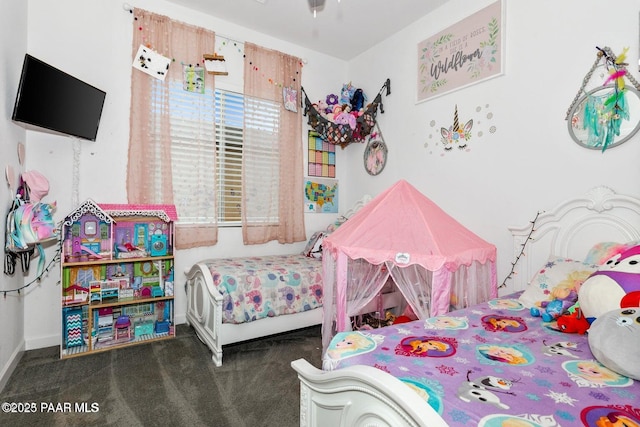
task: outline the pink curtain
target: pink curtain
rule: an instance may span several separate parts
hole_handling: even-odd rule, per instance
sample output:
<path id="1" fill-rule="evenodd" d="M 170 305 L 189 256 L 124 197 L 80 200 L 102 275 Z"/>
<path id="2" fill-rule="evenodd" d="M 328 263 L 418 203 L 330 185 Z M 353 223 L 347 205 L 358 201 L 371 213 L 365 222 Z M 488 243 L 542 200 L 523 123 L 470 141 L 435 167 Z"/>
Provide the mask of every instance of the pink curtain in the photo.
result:
<path id="1" fill-rule="evenodd" d="M 169 82 L 178 80 L 182 81 L 182 64 L 197 64 L 203 62 L 203 54 L 215 52 L 215 32 L 175 21 L 167 17 L 136 8 L 134 12 L 133 31 L 132 58 L 134 58 L 140 45 L 144 45 L 148 48 L 172 60 L 164 82 L 157 79 L 136 69 L 132 70 L 130 125 L 130 137 L 127 174 L 127 194 L 129 203 L 146 203 L 174 204 L 171 159 L 171 139 L 169 93 Z M 176 223 L 176 248 L 186 248 L 216 244 L 217 240 L 217 223 L 209 224 L 188 225 Z M 214 87 L 213 76 L 205 73 L 205 85 L 210 88 Z M 196 188 L 194 196 L 198 196 Z"/>
<path id="2" fill-rule="evenodd" d="M 260 150 L 253 146 L 275 135 L 265 135 L 265 129 L 247 128 L 247 120 L 245 119 L 243 162 L 243 191 L 242 214 L 243 236 L 244 244 L 258 244 L 276 240 L 281 243 L 291 243 L 305 240 L 303 182 L 302 114 L 300 106 L 301 59 L 277 51 L 266 49 L 251 43 L 245 42 L 244 87 L 245 105 L 249 102 L 259 105 L 261 100 L 266 100 L 269 104 L 278 103 L 277 130 L 277 143 L 274 148 L 279 158 L 279 165 L 275 171 L 264 171 L 262 175 L 256 173 L 256 169 L 264 164 Z M 283 88 L 291 88 L 297 92 L 296 112 L 285 109 L 283 98 Z M 245 116 L 249 114 L 245 106 Z"/>

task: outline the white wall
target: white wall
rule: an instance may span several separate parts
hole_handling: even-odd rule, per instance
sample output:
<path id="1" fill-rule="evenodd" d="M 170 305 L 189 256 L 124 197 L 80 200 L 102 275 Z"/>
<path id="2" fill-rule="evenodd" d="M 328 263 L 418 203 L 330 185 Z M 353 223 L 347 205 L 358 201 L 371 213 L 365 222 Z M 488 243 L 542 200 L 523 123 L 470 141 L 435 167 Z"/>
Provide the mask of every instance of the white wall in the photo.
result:
<path id="1" fill-rule="evenodd" d="M 29 53 L 108 92 L 96 142 L 83 141 L 36 131 L 27 131 L 27 169 L 36 169 L 49 178 L 51 188 L 47 200 L 58 200 L 57 221 L 74 208 L 74 196 L 81 202 L 88 198 L 105 203 L 126 203 L 125 180 L 129 139 L 129 109 L 132 54 L 131 38 L 134 24 L 133 15 L 123 10 L 123 2 L 107 2 L 99 0 L 61 0 L 54 2 L 46 0 L 29 0 L 28 41 L 27 49 Z M 302 71 L 302 84 L 310 95 L 323 96 L 330 92 L 335 82 L 344 82 L 347 75 L 346 62 L 259 34 L 252 30 L 222 21 L 163 1 L 142 0 L 127 2 L 133 6 L 169 16 L 177 20 L 211 29 L 218 34 L 217 43 L 229 64 L 230 76 L 216 79 L 218 86 L 236 90 L 243 88 L 239 65 L 242 61 L 242 43 L 232 43 L 247 41 L 300 57 L 306 61 Z M 27 294 L 25 308 L 25 337 L 27 349 L 58 345 L 60 337 L 60 288 L 58 283 L 58 267 L 39 286 Z M 184 269 L 203 258 L 268 253 L 290 253 L 302 250 L 304 243 L 285 245 L 275 243 L 253 246 L 243 246 L 240 229 L 221 229 L 218 243 L 214 248 L 183 250 L 176 253 L 176 283 L 184 283 Z M 306 214 L 307 235 L 325 227 L 335 219 L 334 214 Z M 176 286 L 176 322 L 181 323 L 185 320 L 186 302 L 183 286 Z M 79 182 L 77 194 L 72 194 L 74 155 L 79 158 Z M 347 168 L 340 155 L 337 168 L 345 172 L 339 178 L 344 185 Z M 340 193 L 341 199 L 350 195 L 348 189 Z M 47 252 L 52 257 L 55 248 L 50 248 Z"/>
<path id="2" fill-rule="evenodd" d="M 4 178 L 6 166 L 11 166 L 17 176 L 21 171 L 17 148 L 19 142 L 25 143 L 25 131 L 10 120 L 12 112 L 26 44 L 27 5 L 21 1 L 12 1 L 2 0 L 2 14 L 0 14 L 0 40 L 12 40 L 0 43 L 0 101 L 0 153 L 3 185 L 0 185 L 0 199 L 4 203 L 2 211 L 3 216 L 9 207 L 12 199 L 12 193 Z M 18 264 L 17 271 L 13 276 L 3 275 L 0 281 L 0 324 L 4 326 L 0 330 L 0 391 L 5 384 L 19 358 L 20 353 L 24 348 L 24 295 L 11 292 L 4 297 L 2 291 L 17 289 L 25 283 Z M 0 240 L 4 249 L 4 232 Z M 4 231 L 5 222 L 2 218 L 1 223 Z"/>
<path id="3" fill-rule="evenodd" d="M 346 207 L 365 193 L 376 194 L 401 178 L 407 179 L 459 221 L 498 247 L 499 282 L 506 275 L 513 257 L 507 226 L 527 224 L 538 210 L 548 208 L 570 196 L 583 193 L 596 184 L 606 184 L 620 192 L 635 194 L 640 171 L 636 165 L 640 150 L 639 135 L 626 144 L 604 153 L 581 148 L 568 137 L 564 115 L 594 58 L 596 45 L 611 46 L 615 53 L 630 45 L 629 63 L 637 64 L 639 0 L 623 0 L 608 8 L 593 0 L 508 2 L 506 9 L 505 75 L 420 104 L 415 104 L 416 44 L 491 2 L 452 1 L 379 45 L 347 63 L 162 1 L 140 0 L 130 4 L 210 29 L 238 41 L 246 40 L 308 59 L 303 71 L 303 85 L 313 99 L 338 91 L 343 82 L 350 80 L 373 96 L 387 78 L 391 78 L 392 94 L 384 99 L 385 114 L 379 115 L 381 129 L 389 148 L 389 162 L 381 175 L 371 178 L 362 167 L 363 144 L 355 144 L 338 152 L 338 175 L 341 185 L 341 207 Z M 107 91 L 107 99 L 97 142 L 80 142 L 80 168 L 79 201 L 89 198 L 102 202 L 126 202 L 125 177 L 128 138 L 132 16 L 122 10 L 122 3 L 93 0 L 30 0 L 28 12 L 28 52 Z M 58 219 L 72 209 L 73 140 L 31 131 L 27 133 L 27 168 L 42 171 L 51 181 L 50 199 L 59 201 Z M 27 294 L 25 305 L 25 337 L 27 349 L 58 344 L 60 333 L 59 287 L 56 272 Z M 432 122 L 450 124 L 455 104 L 465 114 L 479 106 L 494 114 L 492 120 L 498 131 L 472 142 L 471 151 L 440 154 Z M 253 247 L 243 247 L 239 230 L 222 230 L 217 247 L 179 251 L 176 258 L 177 283 L 183 282 L 182 270 L 200 258 L 233 255 L 294 252 L 302 246 L 270 244 Z M 319 229 L 332 220 L 326 215 L 307 215 L 307 231 Z M 185 302 L 182 286 L 177 286 L 176 320 L 183 321 Z"/>
<path id="4" fill-rule="evenodd" d="M 627 59 L 630 73 L 638 79 L 638 45 L 640 0 L 626 0 L 616 3 L 616 8 L 603 8 L 601 2 L 579 0 L 522 2 L 506 1 L 506 62 L 504 75 L 415 105 L 417 44 L 494 1 L 473 2 L 452 0 L 442 7 L 349 63 L 349 76 L 364 86 L 373 89 L 387 78 L 391 78 L 392 94 L 384 99 L 386 113 L 379 116 L 379 123 L 389 150 L 389 159 L 385 170 L 376 177 L 369 176 L 361 165 L 364 146 L 348 146 L 345 163 L 350 165 L 349 186 L 375 195 L 401 178 L 406 179 L 460 222 L 498 247 L 498 280 L 501 284 L 511 267 L 513 248 L 507 225 L 528 225 L 538 210 L 551 208 L 566 198 L 584 194 L 593 186 L 604 184 L 621 193 L 640 195 L 640 167 L 640 133 L 624 144 L 604 153 L 579 147 L 569 136 L 565 115 L 583 80 L 596 58 L 596 46 L 609 46 L 617 55 L 625 47 L 630 47 Z M 472 117 L 488 122 L 484 112 L 494 113 L 491 122 L 498 131 L 470 140 L 470 152 L 455 151 L 444 154 L 438 143 L 439 136 L 429 122 L 451 126 L 456 103 L 463 122 Z M 605 78 L 594 76 L 596 84 L 601 84 Z M 478 106 L 484 107 L 482 114 L 475 114 Z"/>

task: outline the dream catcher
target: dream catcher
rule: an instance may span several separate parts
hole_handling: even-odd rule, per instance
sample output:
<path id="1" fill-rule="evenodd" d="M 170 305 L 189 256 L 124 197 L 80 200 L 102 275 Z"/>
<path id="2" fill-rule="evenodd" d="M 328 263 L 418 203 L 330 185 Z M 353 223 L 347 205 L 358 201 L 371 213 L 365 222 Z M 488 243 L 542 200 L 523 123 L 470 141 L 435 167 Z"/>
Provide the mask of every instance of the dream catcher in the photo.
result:
<path id="1" fill-rule="evenodd" d="M 597 58 L 583 80 L 581 87 L 568 110 L 565 118 L 568 122 L 569 133 L 574 141 L 585 148 L 594 149 L 603 151 L 621 144 L 633 136 L 640 127 L 640 85 L 627 70 L 625 61 L 627 48 L 616 58 L 609 47 L 597 48 Z M 593 74 L 600 67 L 604 68 L 603 84 L 587 91 L 586 87 L 591 79 Z M 633 86 L 625 84 L 625 78 L 629 80 Z"/>
<path id="2" fill-rule="evenodd" d="M 376 122 L 375 131 L 371 133 L 364 151 L 364 165 L 365 169 L 370 175 L 375 176 L 381 173 L 385 166 L 386 165 L 388 150 L 378 126 Z"/>

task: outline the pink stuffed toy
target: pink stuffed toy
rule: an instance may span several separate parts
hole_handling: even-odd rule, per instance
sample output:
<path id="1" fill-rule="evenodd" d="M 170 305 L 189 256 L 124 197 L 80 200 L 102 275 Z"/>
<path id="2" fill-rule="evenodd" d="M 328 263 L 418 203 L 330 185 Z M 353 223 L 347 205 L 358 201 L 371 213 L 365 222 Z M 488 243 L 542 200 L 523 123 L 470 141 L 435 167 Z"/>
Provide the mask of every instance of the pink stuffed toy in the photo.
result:
<path id="1" fill-rule="evenodd" d="M 356 119 L 354 116 L 347 112 L 341 112 L 341 113 L 337 115 L 334 119 L 334 123 L 339 124 L 348 124 L 352 130 L 355 129 L 356 125 Z"/>
<path id="2" fill-rule="evenodd" d="M 578 294 L 580 306 L 587 318 L 592 320 L 612 310 L 632 306 L 640 300 L 640 244 L 612 257 L 587 279 L 580 288 Z"/>
<path id="3" fill-rule="evenodd" d="M 332 111 L 332 120 L 335 121 L 342 112 L 342 107 L 339 105 L 334 105 Z"/>

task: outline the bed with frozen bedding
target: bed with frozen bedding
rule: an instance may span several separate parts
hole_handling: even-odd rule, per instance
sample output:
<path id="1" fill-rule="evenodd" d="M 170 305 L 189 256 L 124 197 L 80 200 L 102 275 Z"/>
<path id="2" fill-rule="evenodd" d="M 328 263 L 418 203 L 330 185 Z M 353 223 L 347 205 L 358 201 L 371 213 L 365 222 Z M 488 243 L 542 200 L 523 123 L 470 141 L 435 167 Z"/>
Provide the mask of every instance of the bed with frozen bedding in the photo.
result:
<path id="1" fill-rule="evenodd" d="M 640 244 L 640 201 L 637 197 L 618 194 L 606 187 L 596 187 L 584 195 L 569 199 L 550 210 L 539 212 L 534 220 L 522 227 L 508 227 L 514 239 L 514 266 L 509 283 L 510 292 L 480 304 L 434 317 L 370 330 L 343 331 L 333 337 L 323 356 L 322 369 L 318 369 L 302 358 L 291 362 L 300 380 L 300 425 L 305 427 L 330 425 L 369 426 L 591 426 L 595 427 L 640 426 Z M 547 319 L 542 316 L 552 314 L 551 302 L 573 298 L 560 315 Z M 635 276 L 635 288 L 629 285 L 630 276 Z M 577 292 L 564 293 L 569 288 Z"/>
<path id="2" fill-rule="evenodd" d="M 568 334 L 554 330 L 555 324 L 543 322 L 540 317 L 533 317 L 515 294 L 434 318 L 367 331 L 340 332 L 334 337 L 325 355 L 324 366 L 330 370 L 359 365 L 372 366 L 397 378 L 420 395 L 449 426 L 501 426 L 508 425 L 531 426 L 591 425 L 609 426 L 638 424 L 616 424 L 610 420 L 627 420 L 640 421 L 640 383 L 600 365 L 591 352 L 586 334 Z M 630 318 L 640 317 L 640 312 Z"/>

